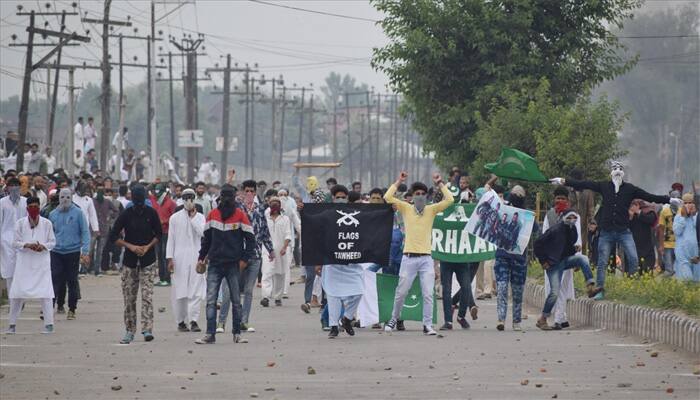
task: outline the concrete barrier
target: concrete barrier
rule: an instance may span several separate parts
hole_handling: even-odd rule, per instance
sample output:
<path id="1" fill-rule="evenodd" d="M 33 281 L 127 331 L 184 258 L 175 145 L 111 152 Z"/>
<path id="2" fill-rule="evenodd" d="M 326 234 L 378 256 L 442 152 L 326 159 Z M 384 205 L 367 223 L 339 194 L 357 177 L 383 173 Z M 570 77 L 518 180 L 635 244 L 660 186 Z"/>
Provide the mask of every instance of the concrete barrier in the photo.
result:
<path id="1" fill-rule="evenodd" d="M 570 322 L 580 326 L 588 326 L 646 338 L 651 341 L 672 345 L 687 351 L 700 354 L 700 321 L 668 311 L 605 301 L 596 301 L 585 298 L 579 298 L 567 302 L 567 315 Z M 545 287 L 528 279 L 525 290 L 525 301 L 529 306 L 540 309 L 544 306 Z"/>

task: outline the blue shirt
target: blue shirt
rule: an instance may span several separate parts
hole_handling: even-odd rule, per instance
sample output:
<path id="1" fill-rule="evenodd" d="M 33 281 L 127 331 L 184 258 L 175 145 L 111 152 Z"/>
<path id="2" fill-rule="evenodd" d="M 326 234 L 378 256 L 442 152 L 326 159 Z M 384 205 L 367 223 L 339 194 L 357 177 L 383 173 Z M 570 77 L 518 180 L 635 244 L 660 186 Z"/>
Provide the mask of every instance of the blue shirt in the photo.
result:
<path id="1" fill-rule="evenodd" d="M 62 211 L 58 208 L 53 210 L 49 215 L 49 219 L 52 223 L 56 240 L 56 244 L 52 251 L 61 254 L 65 254 L 74 253 L 79 251 L 86 256 L 89 252 L 90 240 L 90 232 L 84 215 L 80 208 L 73 203 L 68 211 Z"/>

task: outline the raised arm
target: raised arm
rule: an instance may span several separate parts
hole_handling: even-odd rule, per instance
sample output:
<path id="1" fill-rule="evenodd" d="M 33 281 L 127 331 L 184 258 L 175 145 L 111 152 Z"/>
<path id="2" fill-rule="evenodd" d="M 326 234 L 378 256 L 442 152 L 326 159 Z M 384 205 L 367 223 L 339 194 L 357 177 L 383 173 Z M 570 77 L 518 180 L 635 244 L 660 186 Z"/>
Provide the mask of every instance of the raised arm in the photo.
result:
<path id="1" fill-rule="evenodd" d="M 635 187 L 635 193 L 634 198 L 638 198 L 649 202 L 663 204 L 667 204 L 671 201 L 669 196 L 665 195 L 657 195 L 651 194 L 638 187 Z"/>
<path id="2" fill-rule="evenodd" d="M 388 189 L 384 195 L 384 200 L 389 204 L 396 205 L 397 209 L 400 211 L 407 207 L 410 207 L 410 204 L 394 196 L 397 190 L 399 185 L 405 182 L 408 176 L 408 174 L 404 171 L 402 171 L 397 179 Z"/>
<path id="3" fill-rule="evenodd" d="M 447 187 L 443 182 L 439 174 L 435 173 L 433 177 L 434 182 L 438 187 L 442 193 L 443 199 L 438 203 L 434 205 L 435 212 L 438 213 L 446 209 L 455 202 L 453 196 Z"/>

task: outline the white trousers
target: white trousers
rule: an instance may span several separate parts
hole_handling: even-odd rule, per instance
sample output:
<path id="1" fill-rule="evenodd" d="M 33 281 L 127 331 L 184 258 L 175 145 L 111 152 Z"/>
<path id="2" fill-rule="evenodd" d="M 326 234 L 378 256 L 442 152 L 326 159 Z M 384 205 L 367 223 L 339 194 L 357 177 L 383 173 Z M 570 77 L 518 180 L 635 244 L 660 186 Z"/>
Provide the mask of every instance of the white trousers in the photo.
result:
<path id="1" fill-rule="evenodd" d="M 289 291 L 291 279 L 291 266 L 288 266 L 285 270 L 284 286 L 283 295 L 287 295 Z"/>
<path id="2" fill-rule="evenodd" d="M 10 302 L 9 325 L 16 325 L 16 322 L 22 310 L 23 304 L 30 299 L 11 298 Z M 44 321 L 44 325 L 54 325 L 53 298 L 40 298 Z"/>
<path id="3" fill-rule="evenodd" d="M 419 276 L 423 301 L 423 326 L 432 326 L 433 310 L 433 292 L 435 281 L 435 272 L 433 260 L 430 256 L 410 257 L 404 255 L 402 259 L 399 275 L 399 280 L 395 295 L 392 317 L 398 320 L 404 305 L 405 299 L 417 275 Z"/>
<path id="4" fill-rule="evenodd" d="M 562 274 L 561 285 L 553 311 L 554 319 L 554 323 L 559 323 L 568 322 L 567 313 L 566 315 L 567 300 L 575 298 L 574 288 L 573 271 L 572 269 L 567 269 Z M 548 276 L 545 272 L 545 298 L 550 294 L 550 286 Z"/>
<path id="5" fill-rule="evenodd" d="M 261 283 L 262 293 L 262 297 L 275 300 L 281 300 L 284 289 L 285 281 L 285 274 L 275 274 L 270 271 L 264 271 L 262 277 Z"/>
<path id="6" fill-rule="evenodd" d="M 6 282 L 7 292 L 9 298 L 9 296 L 10 290 L 12 285 L 13 279 L 12 277 L 8 278 L 4 278 Z"/>
<path id="7" fill-rule="evenodd" d="M 322 284 L 322 280 L 319 276 L 313 275 L 314 283 L 312 291 L 312 295 L 316 296 L 319 300 L 319 302 L 321 301 L 322 291 L 323 291 Z"/>
<path id="8" fill-rule="evenodd" d="M 204 299 L 200 297 L 188 298 L 184 298 L 176 299 L 173 293 L 172 299 L 172 305 L 175 321 L 178 325 L 181 322 L 187 323 L 195 321 L 198 321 L 201 313 L 201 305 Z"/>
<path id="9" fill-rule="evenodd" d="M 358 295 L 339 297 L 327 295 L 327 303 L 329 315 L 329 326 L 338 326 L 340 319 L 343 317 L 353 320 L 359 306 L 362 295 Z M 344 310 L 341 316 L 341 312 L 344 306 Z"/>

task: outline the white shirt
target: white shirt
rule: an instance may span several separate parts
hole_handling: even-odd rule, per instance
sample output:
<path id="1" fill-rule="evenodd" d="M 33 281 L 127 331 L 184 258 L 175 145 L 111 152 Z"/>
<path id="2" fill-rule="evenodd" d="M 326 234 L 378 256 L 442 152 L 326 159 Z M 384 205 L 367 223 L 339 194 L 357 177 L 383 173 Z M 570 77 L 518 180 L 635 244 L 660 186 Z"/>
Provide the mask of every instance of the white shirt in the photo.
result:
<path id="1" fill-rule="evenodd" d="M 117 131 L 114 136 L 112 143 L 112 147 L 118 148 L 119 141 L 121 140 L 121 132 Z M 122 145 L 122 150 L 126 150 L 128 141 L 129 133 L 127 132 L 125 133 Z"/>
<path id="2" fill-rule="evenodd" d="M 75 154 L 75 150 L 83 150 L 84 133 L 84 129 L 82 125 L 80 123 L 76 123 L 73 130 L 74 138 L 74 149 L 73 154 Z"/>
<path id="3" fill-rule="evenodd" d="M 44 162 L 46 163 L 47 167 L 47 171 L 48 173 L 52 173 L 55 169 L 56 165 L 56 158 L 52 155 L 50 156 L 45 154 L 43 157 L 44 157 Z"/>
<path id="4" fill-rule="evenodd" d="M 50 250 L 54 248 L 56 242 L 52 224 L 48 219 L 41 217 L 33 230 L 27 216 L 18 220 L 13 239 L 13 245 L 17 253 L 16 258 L 16 267 L 14 273 L 13 281 L 8 298 L 19 298 L 23 299 L 36 298 L 46 298 L 50 299 L 54 297 L 51 273 Z M 38 252 L 23 247 L 28 243 L 38 243 L 44 246 L 45 250 Z"/>
<path id="5" fill-rule="evenodd" d="M 12 203 L 11 198 L 7 196 L 0 199 L 0 275 L 4 278 L 13 278 L 15 267 L 16 250 L 13 246 L 14 235 L 17 223 L 19 219 L 27 216 L 26 205 L 26 198 L 21 195 L 16 204 Z"/>
<path id="6" fill-rule="evenodd" d="M 93 199 L 88 196 L 80 196 L 76 193 L 74 194 L 72 199 L 75 204 L 80 208 L 89 224 L 90 228 L 93 233 L 99 233 L 99 225 L 96 213 L 94 206 Z"/>
<path id="7" fill-rule="evenodd" d="M 292 228 L 290 219 L 286 215 L 281 214 L 274 220 L 270 214 L 270 209 L 265 210 L 265 215 L 275 255 L 274 261 L 269 261 L 269 253 L 263 245 L 262 254 L 262 269 L 266 271 L 270 270 L 272 274 L 284 274 L 286 269 L 291 263 L 293 244 L 291 244 L 292 236 Z M 286 240 L 290 240 L 290 244 L 287 248 L 285 256 L 281 256 L 280 252 L 283 247 Z"/>
<path id="8" fill-rule="evenodd" d="M 196 211 L 192 218 L 184 208 L 171 216 L 169 220 L 168 238 L 166 248 L 166 259 L 173 259 L 174 266 L 173 285 L 174 297 L 178 299 L 183 298 L 204 298 L 206 294 L 206 281 L 205 274 L 197 274 L 196 267 L 200 248 L 206 222 L 204 215 Z"/>
<path id="9" fill-rule="evenodd" d="M 87 153 L 91 149 L 95 149 L 97 134 L 94 125 L 87 124 L 84 128 L 84 137 L 85 141 L 84 152 Z"/>
<path id="10" fill-rule="evenodd" d="M 125 210 L 127 206 L 130 201 L 125 197 L 123 196 L 118 196 L 117 199 L 122 205 L 122 206 Z"/>
<path id="11" fill-rule="evenodd" d="M 48 197 L 44 191 L 39 189 L 37 189 L 36 192 L 36 197 L 38 197 L 40 201 L 40 208 L 43 209 L 47 203 Z"/>

